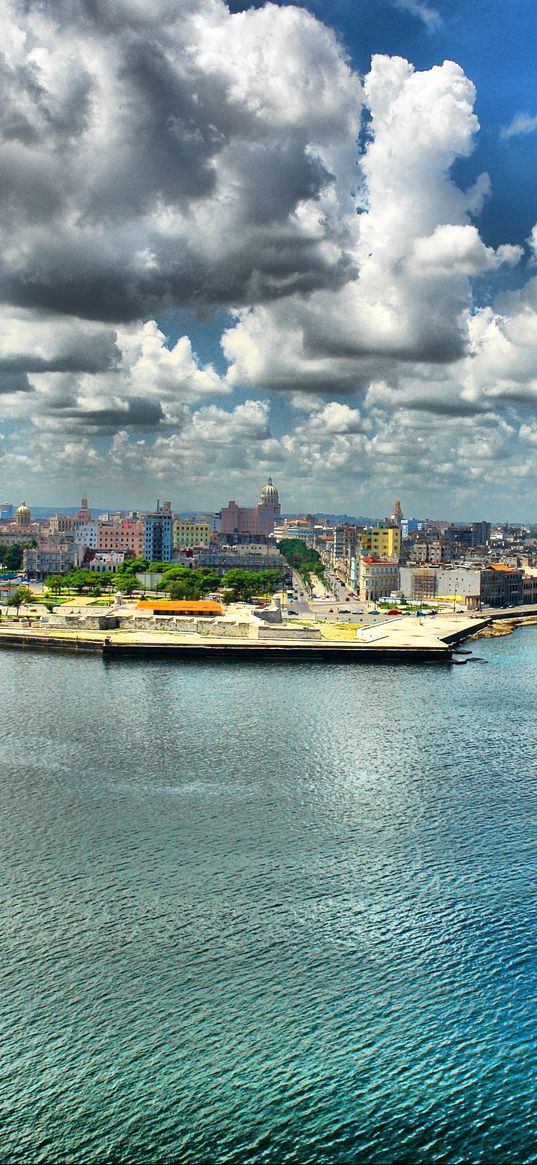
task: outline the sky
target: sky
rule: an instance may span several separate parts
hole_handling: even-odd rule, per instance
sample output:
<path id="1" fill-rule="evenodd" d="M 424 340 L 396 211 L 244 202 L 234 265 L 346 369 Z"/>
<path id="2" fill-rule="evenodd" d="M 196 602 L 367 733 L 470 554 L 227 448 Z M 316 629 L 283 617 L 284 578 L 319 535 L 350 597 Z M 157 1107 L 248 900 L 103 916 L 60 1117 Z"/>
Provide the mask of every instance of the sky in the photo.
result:
<path id="1" fill-rule="evenodd" d="M 93 507 L 147 508 L 168 497 L 176 510 L 217 510 L 230 498 L 252 505 L 269 473 L 279 488 L 283 510 L 387 514 L 398 497 L 407 515 L 537 522 L 537 89 L 534 55 L 537 19 L 534 0 L 308 0 L 298 4 L 200 0 L 0 0 L 0 134 L 0 499 L 39 506 L 72 505 L 86 492 Z"/>

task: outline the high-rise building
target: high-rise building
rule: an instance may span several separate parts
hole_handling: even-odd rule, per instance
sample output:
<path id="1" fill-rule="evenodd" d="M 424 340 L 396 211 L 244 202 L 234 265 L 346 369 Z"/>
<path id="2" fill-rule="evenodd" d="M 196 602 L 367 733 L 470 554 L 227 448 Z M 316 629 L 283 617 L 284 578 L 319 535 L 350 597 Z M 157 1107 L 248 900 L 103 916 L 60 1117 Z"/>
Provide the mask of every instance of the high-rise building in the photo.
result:
<path id="1" fill-rule="evenodd" d="M 173 524 L 174 518 L 169 500 L 161 503 L 157 500 L 156 510 L 145 515 L 144 522 L 144 557 L 150 562 L 171 561 L 173 545 Z"/>
<path id="2" fill-rule="evenodd" d="M 228 534 L 245 533 L 256 535 L 269 535 L 274 531 L 275 519 L 281 512 L 278 491 L 269 477 L 266 485 L 262 488 L 259 503 L 254 507 L 241 507 L 233 500 L 229 501 L 228 505 L 220 511 L 220 533 L 224 535 Z"/>
<path id="3" fill-rule="evenodd" d="M 360 536 L 362 554 L 375 555 L 381 558 L 399 558 L 401 545 L 401 532 L 398 526 L 380 525 L 363 530 Z"/>

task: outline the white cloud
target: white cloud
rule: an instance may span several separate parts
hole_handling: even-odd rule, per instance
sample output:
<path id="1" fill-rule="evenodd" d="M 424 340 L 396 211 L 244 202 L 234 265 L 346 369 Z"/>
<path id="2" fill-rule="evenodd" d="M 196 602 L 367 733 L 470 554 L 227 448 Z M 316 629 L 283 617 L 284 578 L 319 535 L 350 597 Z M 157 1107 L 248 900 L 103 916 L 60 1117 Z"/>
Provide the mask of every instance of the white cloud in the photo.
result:
<path id="1" fill-rule="evenodd" d="M 443 25 L 442 18 L 436 9 L 420 0 L 394 0 L 395 6 L 396 7 L 417 17 L 423 22 L 430 31 L 438 31 Z"/>
<path id="2" fill-rule="evenodd" d="M 496 269 L 503 264 L 511 266 L 516 265 L 521 259 L 523 251 L 519 246 L 503 245 L 494 250 L 483 243 L 475 226 L 467 224 L 463 225 L 443 224 L 436 227 L 432 235 L 415 239 L 409 266 L 413 273 L 420 275 L 427 274 L 446 276 L 455 275 L 472 276 Z"/>
<path id="3" fill-rule="evenodd" d="M 508 126 L 501 128 L 500 137 L 504 139 L 508 139 L 515 136 L 524 136 L 533 132 L 537 129 L 537 116 L 533 116 L 523 113 L 518 113 Z"/>

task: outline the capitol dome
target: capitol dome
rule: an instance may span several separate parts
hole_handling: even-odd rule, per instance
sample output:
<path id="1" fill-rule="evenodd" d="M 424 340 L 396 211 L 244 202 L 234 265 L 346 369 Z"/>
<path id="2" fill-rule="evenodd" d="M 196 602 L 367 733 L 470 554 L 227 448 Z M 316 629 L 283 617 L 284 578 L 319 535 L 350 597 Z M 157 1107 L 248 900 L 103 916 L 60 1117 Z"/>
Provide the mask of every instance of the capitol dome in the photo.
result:
<path id="1" fill-rule="evenodd" d="M 31 512 L 24 500 L 16 511 L 16 524 L 19 526 L 29 526 L 31 521 Z"/>
<path id="2" fill-rule="evenodd" d="M 279 501 L 279 496 L 277 488 L 273 484 L 270 476 L 266 485 L 261 489 L 260 501 L 261 505 L 272 506 L 278 505 Z"/>

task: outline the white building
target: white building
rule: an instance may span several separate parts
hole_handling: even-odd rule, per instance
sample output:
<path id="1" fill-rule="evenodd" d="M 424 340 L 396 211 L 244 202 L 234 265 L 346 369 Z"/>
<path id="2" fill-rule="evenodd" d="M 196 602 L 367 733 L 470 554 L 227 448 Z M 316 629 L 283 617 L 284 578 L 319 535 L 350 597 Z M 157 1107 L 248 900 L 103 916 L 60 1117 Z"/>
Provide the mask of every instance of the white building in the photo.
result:
<path id="1" fill-rule="evenodd" d="M 97 541 L 99 528 L 99 523 L 96 521 L 88 521 L 77 526 L 73 533 L 74 540 L 78 545 L 85 546 L 91 549 L 95 549 L 97 545 Z"/>
<path id="2" fill-rule="evenodd" d="M 388 595 L 399 589 L 399 566 L 397 562 L 386 560 L 379 560 L 368 556 L 360 557 L 359 586 L 359 596 L 362 601 L 376 601 L 380 598 Z"/>
<path id="3" fill-rule="evenodd" d="M 96 572 L 114 572 L 122 565 L 125 559 L 125 552 L 110 551 L 108 552 L 98 552 L 89 564 L 89 570 Z"/>

